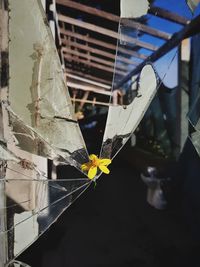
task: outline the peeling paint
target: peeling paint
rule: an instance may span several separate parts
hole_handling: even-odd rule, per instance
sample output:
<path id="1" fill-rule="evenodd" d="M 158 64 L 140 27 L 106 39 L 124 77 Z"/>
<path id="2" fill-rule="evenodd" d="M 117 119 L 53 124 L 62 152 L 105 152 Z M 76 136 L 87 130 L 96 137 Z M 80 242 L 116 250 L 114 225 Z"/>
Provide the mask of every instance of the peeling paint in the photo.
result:
<path id="1" fill-rule="evenodd" d="M 34 61 L 33 71 L 32 80 L 32 84 L 30 88 L 31 91 L 32 103 L 27 105 L 32 114 L 32 124 L 33 128 L 35 125 L 36 127 L 39 125 L 40 117 L 40 110 L 39 106 L 41 98 L 40 97 L 41 76 L 41 72 L 43 55 L 45 50 L 43 45 L 39 43 L 34 43 L 36 44 L 33 44 L 34 53 L 31 56 L 31 57 Z"/>

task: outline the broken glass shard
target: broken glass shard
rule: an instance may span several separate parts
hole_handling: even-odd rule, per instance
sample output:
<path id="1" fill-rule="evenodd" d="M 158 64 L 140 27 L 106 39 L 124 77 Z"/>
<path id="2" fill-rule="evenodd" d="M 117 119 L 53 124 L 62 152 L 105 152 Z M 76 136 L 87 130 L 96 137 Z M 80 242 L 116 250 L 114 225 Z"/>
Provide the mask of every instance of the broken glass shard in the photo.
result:
<path id="1" fill-rule="evenodd" d="M 198 0 L 186 0 L 187 3 L 192 13 L 194 13 L 194 12 L 198 5 L 200 1 Z"/>
<path id="2" fill-rule="evenodd" d="M 200 95 L 198 95 L 195 100 L 193 105 L 190 110 L 188 114 L 188 119 L 191 124 L 194 128 L 195 130 L 200 132 Z"/>
<path id="3" fill-rule="evenodd" d="M 28 264 L 18 261 L 13 261 L 6 267 L 30 267 Z"/>
<path id="4" fill-rule="evenodd" d="M 188 118 L 190 125 L 191 132 L 189 136 L 190 139 L 200 157 L 200 96 L 197 96 L 195 102 L 191 108 L 190 112 L 188 114 Z"/>
<path id="5" fill-rule="evenodd" d="M 36 171 L 30 169 L 22 171 L 23 167 L 15 163 L 7 168 L 5 178 L 0 180 L 1 185 L 4 185 L 6 197 L 5 207 L 1 207 L 1 211 L 3 210 L 7 217 L 7 224 L 0 229 L 0 239 L 7 238 L 11 254 L 9 260 L 11 260 L 21 253 L 22 251 L 32 243 L 61 215 L 63 211 L 67 209 L 82 192 L 84 192 L 91 183 L 87 178 L 66 179 L 48 180 L 46 176 L 39 175 Z"/>
<path id="6" fill-rule="evenodd" d="M 83 163 L 88 156 L 85 144 L 80 131 L 78 123 L 74 114 L 69 94 L 65 83 L 62 69 L 55 45 L 41 4 L 39 0 L 35 1 L 21 0 L 20 4 L 14 0 L 9 0 L 10 15 L 9 26 L 9 36 L 10 40 L 9 49 L 10 75 L 9 96 L 10 106 L 13 111 L 25 124 L 32 128 L 48 143 L 59 152 L 63 151 L 75 157 L 78 162 Z M 22 149 L 27 150 L 26 145 Z"/>
<path id="7" fill-rule="evenodd" d="M 110 106 L 107 121 L 107 126 L 105 130 L 104 138 L 103 143 L 101 155 L 102 158 L 113 158 L 116 154 L 124 145 L 138 125 L 148 107 L 156 92 L 157 85 L 156 76 L 154 70 L 151 65 L 146 65 L 138 77 L 134 77 L 132 82 L 130 91 L 132 94 L 124 105 L 114 105 Z"/>
<path id="8" fill-rule="evenodd" d="M 146 15 L 149 7 L 149 3 L 148 0 L 140 0 L 139 4 L 138 1 L 139 0 L 122 0 L 120 1 L 121 7 L 121 17 L 126 18 L 137 18 Z"/>
<path id="9" fill-rule="evenodd" d="M 3 160 L 8 161 L 13 161 L 18 162 L 20 161 L 19 158 L 14 155 L 14 153 L 13 153 L 7 149 L 5 145 L 0 143 L 0 160 L 3 161 Z"/>
<path id="10" fill-rule="evenodd" d="M 121 76 L 116 72 L 114 72 L 112 88 L 112 95 L 110 99 L 110 103 L 100 156 L 102 158 L 113 158 L 125 144 L 128 139 L 138 126 L 157 91 L 157 90 L 162 83 L 168 88 L 172 89 L 178 86 L 178 64 L 177 47 L 170 48 L 170 40 L 176 32 L 181 30 L 184 26 L 180 24 L 175 27 L 171 27 L 173 22 L 166 20 L 162 27 L 157 27 L 160 22 L 160 18 L 154 10 L 154 4 L 145 1 L 139 1 L 136 9 L 133 8 L 136 1 L 121 1 L 121 17 L 119 25 L 119 37 L 117 46 L 117 50 L 115 62 L 115 69 L 122 67 L 126 69 L 126 75 Z M 187 4 L 181 1 L 182 8 L 187 9 Z M 127 51 L 126 58 L 127 62 L 121 61 Z M 139 15 L 138 16 L 134 15 L 134 9 Z M 169 43 L 167 48 L 166 43 Z"/>
<path id="11" fill-rule="evenodd" d="M 53 145 L 45 140 L 44 137 L 37 132 L 31 127 L 27 125 L 9 108 L 8 110 L 9 117 L 9 121 L 12 126 L 11 136 L 14 135 L 14 141 L 15 145 L 19 147 L 20 149 L 33 154 L 54 160 L 63 164 L 70 164 L 80 170 L 80 166 L 82 162 L 87 162 L 87 156 L 86 152 L 84 148 L 71 152 L 67 148 L 62 150 L 53 146 Z M 11 141 L 7 138 L 8 143 Z"/>
<path id="12" fill-rule="evenodd" d="M 189 138 L 191 141 L 195 149 L 199 156 L 200 156 L 200 132 L 196 132 L 198 131 L 191 133 L 189 137 Z"/>

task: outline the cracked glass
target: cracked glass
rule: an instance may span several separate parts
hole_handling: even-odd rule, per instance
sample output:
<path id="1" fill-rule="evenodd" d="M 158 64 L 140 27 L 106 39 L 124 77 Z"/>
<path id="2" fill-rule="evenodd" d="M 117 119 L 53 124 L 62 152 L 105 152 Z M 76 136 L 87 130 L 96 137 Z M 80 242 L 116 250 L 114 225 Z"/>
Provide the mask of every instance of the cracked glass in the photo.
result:
<path id="1" fill-rule="evenodd" d="M 1 195 L 0 208 L 0 242 L 1 266 L 29 266 L 14 259 L 37 239 L 89 186 L 91 182 L 88 178 L 70 177 L 63 178 L 57 177 L 53 180 L 49 180 L 48 165 L 48 159 L 56 165 L 72 165 L 81 172 L 81 164 L 88 161 L 88 153 L 72 105 L 57 52 L 41 2 L 35 1 L 20 0 L 20 4 L 13 0 L 9 0 L 9 20 L 8 37 L 9 41 L 7 51 L 9 66 L 9 80 L 7 84 L 1 84 L 1 125 L 0 148 L 1 173 L 0 186 Z M 5 11 L 5 21 L 7 17 L 7 11 Z"/>
<path id="2" fill-rule="evenodd" d="M 16 1 L 9 0 L 10 13 L 9 28 L 9 36 L 10 40 L 9 49 L 10 74 L 9 89 L 9 110 L 16 116 L 15 124 L 17 124 L 17 118 L 40 136 L 56 150 L 58 154 L 65 158 L 68 163 L 73 163 L 74 156 L 77 163 L 83 163 L 87 158 L 87 153 L 86 146 L 82 137 L 77 120 L 74 114 L 69 94 L 67 90 L 62 69 L 55 45 L 43 10 L 40 1 L 31 1 L 21 0 L 20 4 Z M 42 153 L 42 149 L 33 152 L 37 154 Z M 18 134 L 16 126 L 15 136 Z M 26 147 L 21 146 L 26 151 Z M 71 156 L 72 161 L 68 160 Z"/>
<path id="3" fill-rule="evenodd" d="M 4 264 L 17 267 L 29 266 L 14 259 L 39 237 L 92 183 L 83 172 L 81 177 L 73 177 L 59 178 L 50 180 L 48 176 L 47 160 L 51 160 L 57 165 L 72 165 L 81 172 L 81 165 L 89 161 L 86 145 L 74 112 L 55 45 L 48 24 L 44 11 L 39 0 L 19 0 L 8 0 L 9 6 L 9 44 L 8 48 L 9 74 L 9 86 L 2 86 L 1 97 L 1 110 L 0 117 L 1 121 L 0 149 L 1 171 L 0 190 L 1 194 L 0 209 L 0 243 L 5 245 L 5 251 L 0 253 L 5 255 Z M 119 22 L 119 26 L 112 87 L 108 92 L 109 86 L 105 88 L 106 106 L 98 114 L 104 114 L 108 106 L 108 114 L 101 149 L 96 152 L 102 158 L 114 158 L 135 131 L 162 83 L 171 88 L 177 86 L 177 66 L 178 54 L 176 46 L 166 54 L 159 50 L 172 38 L 174 33 L 181 31 L 189 21 L 189 19 L 173 28 L 167 19 L 162 25 L 160 17 L 157 17 L 156 12 L 152 16 L 153 4 L 163 8 L 161 1 L 132 1 L 129 8 L 121 6 L 123 12 Z M 200 128 L 197 120 L 191 119 L 197 134 Z M 88 124 L 81 126 L 89 129 L 94 122 L 89 120 Z M 199 142 L 194 134 L 192 142 Z M 183 4 L 183 0 L 175 5 Z M 172 72 L 174 76 L 173 82 L 171 78 Z M 138 9 L 133 10 L 136 4 Z M 100 144 L 102 140 L 97 140 Z"/>
<path id="4" fill-rule="evenodd" d="M 162 84 L 170 90 L 172 90 L 178 86 L 178 43 L 169 49 L 167 47 L 168 41 L 173 38 L 176 32 L 180 32 L 184 30 L 184 25 L 178 24 L 174 28 L 172 21 L 168 20 L 162 23 L 160 18 L 156 14 L 162 6 L 161 1 L 141 1 L 141 6 L 137 0 L 129 1 L 121 0 L 121 16 L 119 24 L 117 50 L 115 64 L 115 71 L 113 76 L 112 91 L 112 95 L 110 98 L 110 103 L 100 156 L 113 159 L 115 156 L 125 144 L 137 128 L 145 113 L 149 107 L 159 88 Z M 187 4 L 180 0 L 179 9 L 181 6 L 183 12 L 188 9 Z M 122 61 L 125 51 L 127 53 L 126 62 Z M 189 18 L 184 20 L 185 25 L 189 22 Z M 119 70 L 125 71 L 125 75 L 119 72 Z M 136 10 L 134 7 L 137 5 Z"/>
<path id="5" fill-rule="evenodd" d="M 188 114 L 188 118 L 191 130 L 189 137 L 196 150 L 196 151 L 200 157 L 200 96 L 198 95 L 196 99 L 196 100 L 191 108 L 190 112 Z"/>

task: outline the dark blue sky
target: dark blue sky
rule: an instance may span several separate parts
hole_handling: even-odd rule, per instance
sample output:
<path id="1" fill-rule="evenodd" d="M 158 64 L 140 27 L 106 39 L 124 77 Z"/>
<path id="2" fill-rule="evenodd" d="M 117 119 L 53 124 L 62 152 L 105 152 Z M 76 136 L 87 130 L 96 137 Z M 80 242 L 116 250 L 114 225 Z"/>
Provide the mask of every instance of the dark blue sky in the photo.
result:
<path id="1" fill-rule="evenodd" d="M 177 60 L 177 49 L 173 49 L 173 50 L 160 59 L 154 63 L 156 69 L 161 79 L 163 79 L 164 84 L 170 88 L 177 86 L 178 77 Z M 163 8 L 172 12 L 188 18 L 188 20 L 192 20 L 192 13 L 187 5 L 185 0 L 156 0 L 153 5 Z M 183 27 L 182 25 L 168 21 L 158 17 L 152 15 L 148 15 L 148 25 L 154 28 L 165 32 L 170 34 L 174 34 L 176 32 L 180 31 Z M 143 34 L 140 40 L 159 46 L 163 45 L 167 41 L 152 36 L 147 34 Z M 150 56 L 151 51 L 144 49 L 140 49 L 140 52 Z"/>
<path id="2" fill-rule="evenodd" d="M 166 55 L 160 59 L 155 63 L 155 66 L 160 76 L 163 80 L 164 84 L 170 88 L 177 86 L 178 82 L 178 68 L 177 59 L 178 61 L 177 54 L 177 49 L 174 49 Z M 155 5 L 160 7 L 171 11 L 187 18 L 190 20 L 192 19 L 192 14 L 187 5 L 185 0 L 180 0 L 176 1 L 172 0 L 157 0 L 156 2 L 155 0 Z M 173 23 L 156 17 L 152 17 L 149 24 L 150 26 L 154 26 L 158 29 L 165 31 L 172 34 L 178 31 L 180 31 L 183 26 L 179 24 Z"/>
<path id="3" fill-rule="evenodd" d="M 189 20 L 193 17 L 187 5 L 185 0 L 177 0 L 179 1 L 171 0 L 156 0 L 154 4 L 154 5 L 165 9 L 178 14 L 185 17 Z M 163 19 L 152 15 L 148 15 L 148 25 L 156 29 L 163 31 L 167 33 L 172 34 L 178 31 L 180 31 L 183 26 L 179 24 L 172 22 Z M 163 44 L 165 41 L 146 34 L 145 34 L 140 38 L 143 40 L 159 46 Z M 144 53 L 148 53 L 149 55 L 149 51 L 143 51 Z"/>

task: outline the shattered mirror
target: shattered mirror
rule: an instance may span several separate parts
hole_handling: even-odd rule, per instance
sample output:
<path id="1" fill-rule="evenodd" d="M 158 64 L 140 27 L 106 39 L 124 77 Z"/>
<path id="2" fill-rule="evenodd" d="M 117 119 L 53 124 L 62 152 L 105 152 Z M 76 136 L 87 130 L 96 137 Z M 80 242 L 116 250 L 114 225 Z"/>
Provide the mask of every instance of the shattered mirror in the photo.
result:
<path id="1" fill-rule="evenodd" d="M 183 37 L 190 19 L 185 17 L 187 6 L 183 0 L 173 5 L 171 1 L 121 1 L 121 19 L 119 15 L 119 5 L 111 5 L 106 9 L 106 3 L 93 1 L 90 7 L 84 8 L 87 1 L 56 1 L 58 11 L 55 16 L 58 40 L 54 40 L 40 0 L 1 0 L 0 15 L 2 71 L 1 76 L 0 143 L 1 178 L 0 183 L 0 266 L 14 266 L 19 267 L 28 265 L 13 260 L 42 234 L 89 186 L 93 179 L 88 179 L 90 170 L 94 171 L 94 180 L 100 176 L 102 171 L 108 174 L 107 166 L 128 140 L 139 124 L 162 83 L 171 88 L 177 85 L 177 70 L 178 60 L 177 47 Z M 80 175 L 71 176 L 66 171 L 66 177 L 52 177 L 49 173 L 48 161 L 59 166 L 63 165 L 76 167 Z M 173 35 L 177 32 L 181 32 L 177 37 Z M 55 41 L 59 43 L 57 52 Z M 97 174 L 96 165 L 101 170 Z M 114 14 L 109 13 L 110 8 Z"/>

